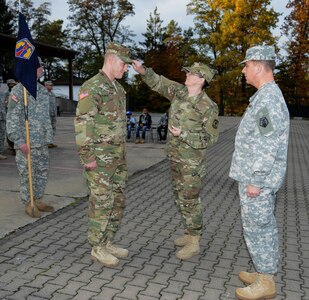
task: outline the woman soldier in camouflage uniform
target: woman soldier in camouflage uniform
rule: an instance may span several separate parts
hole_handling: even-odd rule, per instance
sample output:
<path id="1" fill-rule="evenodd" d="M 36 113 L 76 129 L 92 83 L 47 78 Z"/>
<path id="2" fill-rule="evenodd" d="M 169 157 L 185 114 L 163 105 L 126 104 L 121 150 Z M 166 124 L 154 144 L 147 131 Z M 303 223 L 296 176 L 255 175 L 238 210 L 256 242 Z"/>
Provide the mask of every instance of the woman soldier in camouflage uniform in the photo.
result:
<path id="1" fill-rule="evenodd" d="M 137 61 L 133 61 L 132 65 L 137 72 L 141 74 L 144 81 L 151 89 L 158 92 L 171 101 L 169 124 L 169 134 L 167 151 L 171 169 L 173 181 L 173 187 L 176 198 L 176 203 L 180 211 L 185 229 L 185 235 L 175 240 L 175 245 L 184 247 L 176 253 L 177 258 L 185 260 L 199 254 L 200 250 L 199 244 L 202 228 L 202 207 L 199 195 L 201 188 L 203 178 L 205 174 L 205 156 L 207 147 L 218 140 L 218 110 L 217 106 L 207 95 L 202 88 L 211 81 L 214 75 L 213 71 L 207 66 L 198 62 L 189 67 L 184 67 L 183 70 L 187 72 L 186 80 L 184 85 L 178 83 L 156 74 L 151 68 L 145 68 Z"/>

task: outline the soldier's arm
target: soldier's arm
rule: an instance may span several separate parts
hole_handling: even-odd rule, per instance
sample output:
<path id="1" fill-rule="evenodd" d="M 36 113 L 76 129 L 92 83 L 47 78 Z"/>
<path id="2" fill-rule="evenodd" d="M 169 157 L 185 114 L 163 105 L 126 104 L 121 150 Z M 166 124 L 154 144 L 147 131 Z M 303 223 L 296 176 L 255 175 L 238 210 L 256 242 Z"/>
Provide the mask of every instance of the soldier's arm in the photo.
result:
<path id="1" fill-rule="evenodd" d="M 97 107 L 96 95 L 90 89 L 86 88 L 80 90 L 79 95 L 79 100 L 76 112 L 75 125 L 76 143 L 81 162 L 84 165 L 96 161 L 95 150 L 95 138 L 94 134 L 95 130 L 95 116 L 98 110 Z"/>
<path id="2" fill-rule="evenodd" d="M 25 122 L 24 108 L 22 95 L 18 92 L 17 88 L 13 88 L 10 94 L 8 104 L 8 109 L 6 119 L 7 117 L 6 124 L 6 128 L 8 137 L 14 144 L 14 149 L 19 149 L 21 145 L 26 144 L 25 136 L 24 129 L 23 131 L 24 126 L 22 122 Z"/>
<path id="3" fill-rule="evenodd" d="M 255 142 L 253 151 L 252 161 L 253 163 L 251 168 L 252 176 L 249 184 L 259 187 L 263 187 L 263 183 L 266 176 L 270 174 L 277 155 L 279 142 L 281 133 L 280 134 L 280 129 L 281 125 L 285 122 L 282 117 L 279 100 L 273 99 L 271 103 L 262 103 L 257 109 L 255 117 Z"/>

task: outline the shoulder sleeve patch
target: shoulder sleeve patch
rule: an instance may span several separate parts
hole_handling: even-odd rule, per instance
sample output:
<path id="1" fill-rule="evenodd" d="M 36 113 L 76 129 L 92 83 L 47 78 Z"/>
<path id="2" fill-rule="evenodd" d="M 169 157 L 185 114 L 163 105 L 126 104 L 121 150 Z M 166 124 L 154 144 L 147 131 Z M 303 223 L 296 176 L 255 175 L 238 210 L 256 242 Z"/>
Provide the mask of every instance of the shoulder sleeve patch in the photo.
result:
<path id="1" fill-rule="evenodd" d="M 19 101 L 17 97 L 15 96 L 17 95 L 12 95 L 11 98 L 14 102 L 18 103 Z"/>
<path id="2" fill-rule="evenodd" d="M 264 136 L 270 135 L 273 131 L 274 130 L 273 126 L 269 113 L 268 109 L 265 107 L 259 110 L 256 116 L 256 123 L 260 132 L 261 135 L 266 135 Z"/>
<path id="3" fill-rule="evenodd" d="M 82 92 L 79 96 L 79 100 L 83 100 L 85 98 L 89 96 L 88 92 L 86 91 Z"/>

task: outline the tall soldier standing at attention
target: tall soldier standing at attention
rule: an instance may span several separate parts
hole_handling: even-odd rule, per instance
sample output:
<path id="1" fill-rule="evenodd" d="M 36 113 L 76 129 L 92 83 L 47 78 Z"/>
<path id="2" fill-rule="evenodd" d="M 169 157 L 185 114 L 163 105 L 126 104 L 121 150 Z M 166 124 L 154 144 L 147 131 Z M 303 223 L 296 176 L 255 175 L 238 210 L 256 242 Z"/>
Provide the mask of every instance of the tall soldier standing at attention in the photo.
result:
<path id="1" fill-rule="evenodd" d="M 128 256 L 128 250 L 113 246 L 113 239 L 118 229 L 124 206 L 124 190 L 127 177 L 127 170 L 125 158 L 126 122 L 126 92 L 116 79 L 121 79 L 128 70 L 128 65 L 131 61 L 129 49 L 119 44 L 110 43 L 105 54 L 103 67 L 99 73 L 84 83 L 80 89 L 75 121 L 76 143 L 81 162 L 84 168 L 84 176 L 90 191 L 89 202 L 89 219 L 88 240 L 92 246 L 91 257 L 108 267 L 115 267 L 119 262 L 117 258 L 124 258 Z"/>
<path id="2" fill-rule="evenodd" d="M 247 287 L 236 289 L 236 295 L 239 299 L 254 300 L 275 298 L 276 292 L 274 277 L 278 270 L 279 260 L 279 251 L 278 232 L 274 213 L 276 193 L 283 183 L 286 171 L 289 130 L 289 113 L 281 91 L 275 82 L 273 74 L 276 56 L 273 46 L 255 46 L 247 50 L 245 60 L 240 63 L 246 64 L 242 71 L 246 78 L 247 83 L 257 88 L 256 93 L 250 98 L 250 102 L 240 124 L 236 135 L 234 152 L 229 176 L 239 182 L 239 191 L 243 232 L 247 247 L 255 268 L 256 273 L 240 272 L 239 277 L 245 284 L 251 284 Z"/>
<path id="3" fill-rule="evenodd" d="M 151 89 L 158 92 L 171 101 L 169 124 L 169 133 L 167 152 L 170 163 L 173 181 L 173 187 L 176 198 L 176 203 L 181 213 L 182 219 L 185 229 L 185 235 L 175 240 L 175 246 L 183 246 L 183 248 L 176 253 L 176 257 L 183 260 L 188 259 L 200 253 L 200 248 L 199 243 L 202 232 L 203 219 L 201 202 L 199 196 L 202 185 L 202 180 L 205 175 L 205 162 L 206 150 L 209 145 L 217 141 L 218 135 L 218 109 L 216 103 L 215 104 L 202 89 L 209 84 L 214 75 L 213 71 L 206 65 L 200 63 L 196 63 L 191 66 L 182 68 L 187 72 L 186 80 L 184 85 L 170 80 L 162 76 L 157 75 L 151 68 L 144 68 L 140 62 L 133 60 L 132 65 L 137 72 L 141 74 L 144 81 Z"/>

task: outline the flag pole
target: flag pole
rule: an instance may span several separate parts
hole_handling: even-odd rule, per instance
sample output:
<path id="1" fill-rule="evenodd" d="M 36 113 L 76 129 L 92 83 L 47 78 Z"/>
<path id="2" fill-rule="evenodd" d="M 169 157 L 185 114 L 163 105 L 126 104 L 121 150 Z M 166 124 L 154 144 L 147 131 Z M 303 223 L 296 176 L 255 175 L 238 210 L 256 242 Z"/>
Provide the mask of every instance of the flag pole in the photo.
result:
<path id="1" fill-rule="evenodd" d="M 29 182 L 30 202 L 30 206 L 32 209 L 32 213 L 34 216 L 34 203 L 33 192 L 32 173 L 31 153 L 30 142 L 30 132 L 29 128 L 28 109 L 28 98 L 27 91 L 25 87 L 23 87 L 24 102 L 25 118 L 26 138 L 26 143 L 28 147 L 27 162 L 28 160 L 28 172 Z"/>

